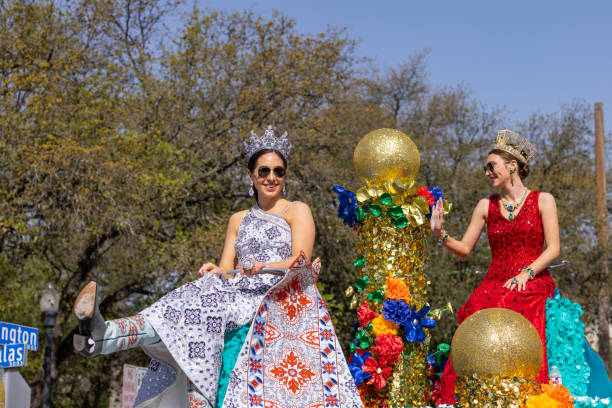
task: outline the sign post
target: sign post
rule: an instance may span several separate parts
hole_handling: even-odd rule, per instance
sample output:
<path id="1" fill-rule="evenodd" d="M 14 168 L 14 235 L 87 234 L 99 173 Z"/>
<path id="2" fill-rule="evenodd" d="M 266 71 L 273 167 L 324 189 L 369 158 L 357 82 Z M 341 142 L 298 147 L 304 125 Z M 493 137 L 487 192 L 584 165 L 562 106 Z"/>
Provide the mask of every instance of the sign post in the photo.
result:
<path id="1" fill-rule="evenodd" d="M 15 368 L 27 365 L 27 350 L 38 351 L 38 329 L 30 327 L 0 321 L 0 408 L 30 408 L 30 388 L 21 375 Z"/>
<path id="2" fill-rule="evenodd" d="M 139 367 L 127 364 L 124 364 L 123 369 L 122 405 L 122 408 L 133 408 L 135 400 L 143 379 L 148 369 L 145 367 Z"/>

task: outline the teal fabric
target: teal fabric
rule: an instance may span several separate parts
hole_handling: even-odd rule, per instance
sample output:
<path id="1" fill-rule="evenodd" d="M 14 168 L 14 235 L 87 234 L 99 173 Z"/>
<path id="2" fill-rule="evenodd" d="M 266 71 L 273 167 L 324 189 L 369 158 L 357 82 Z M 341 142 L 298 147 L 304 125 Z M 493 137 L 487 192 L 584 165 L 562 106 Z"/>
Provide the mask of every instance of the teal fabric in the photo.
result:
<path id="1" fill-rule="evenodd" d="M 584 327 L 579 319 L 582 314 L 581 306 L 562 297 L 556 289 L 555 296 L 547 301 L 546 331 L 547 339 L 547 353 L 549 369 L 555 364 L 561 372 L 563 384 L 569 389 L 572 395 L 603 399 L 612 397 L 612 385 L 602 360 L 599 356 L 590 346 L 584 336 Z M 600 406 L 594 403 L 593 407 Z"/>
<path id="2" fill-rule="evenodd" d="M 612 398 L 612 384 L 607 373 L 603 362 L 599 355 L 592 349 L 585 338 L 583 343 L 584 355 L 586 362 L 591 367 L 591 373 L 586 394 L 591 397 L 608 398 Z"/>
<path id="3" fill-rule="evenodd" d="M 590 368 L 586 362 L 583 351 L 584 324 L 579 320 L 583 313 L 582 309 L 578 303 L 574 303 L 557 293 L 546 301 L 546 342 L 548 365 L 549 372 L 554 365 L 558 368 L 562 376 L 563 385 L 575 396 L 584 396 L 587 392 L 587 386 L 590 376 Z"/>
<path id="4" fill-rule="evenodd" d="M 612 406 L 609 398 L 601 399 L 597 397 L 593 398 L 585 396 L 583 397 L 574 397 L 574 408 L 609 408 Z"/>
<path id="5" fill-rule="evenodd" d="M 225 343 L 222 355 L 222 365 L 220 375 L 218 392 L 217 393 L 216 407 L 221 408 L 227 389 L 231 373 L 250 328 L 250 323 L 237 329 L 225 333 L 224 342 Z"/>

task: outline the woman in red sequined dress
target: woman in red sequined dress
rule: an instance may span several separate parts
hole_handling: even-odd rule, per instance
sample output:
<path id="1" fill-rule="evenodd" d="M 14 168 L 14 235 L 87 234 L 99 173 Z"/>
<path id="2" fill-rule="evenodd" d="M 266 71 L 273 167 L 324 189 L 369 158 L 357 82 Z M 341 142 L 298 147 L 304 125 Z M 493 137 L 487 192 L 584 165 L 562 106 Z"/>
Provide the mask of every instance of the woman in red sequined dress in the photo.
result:
<path id="1" fill-rule="evenodd" d="M 499 193 L 480 200 L 474 210 L 470 224 L 461 240 L 450 238 L 443 228 L 443 208 L 441 199 L 434 208 L 431 220 L 432 233 L 446 248 L 463 259 L 470 254 L 486 225 L 492 256 L 492 261 L 487 274 L 482 282 L 473 292 L 468 301 L 456 314 L 459 324 L 472 314 L 486 308 L 507 308 L 522 314 L 536 327 L 544 346 L 544 357 L 537 381 L 548 382 L 545 327 L 546 321 L 546 300 L 554 295 L 555 283 L 546 268 L 559 254 L 559 233 L 556 204 L 552 194 L 529 190 L 523 183 L 529 172 L 527 162 L 536 152 L 530 143 L 515 132 L 503 130 L 498 133 L 494 149 L 489 153 L 484 170 L 492 185 Z M 456 376 L 449 358 L 442 376 L 439 404 L 451 404 L 456 401 L 453 396 Z"/>

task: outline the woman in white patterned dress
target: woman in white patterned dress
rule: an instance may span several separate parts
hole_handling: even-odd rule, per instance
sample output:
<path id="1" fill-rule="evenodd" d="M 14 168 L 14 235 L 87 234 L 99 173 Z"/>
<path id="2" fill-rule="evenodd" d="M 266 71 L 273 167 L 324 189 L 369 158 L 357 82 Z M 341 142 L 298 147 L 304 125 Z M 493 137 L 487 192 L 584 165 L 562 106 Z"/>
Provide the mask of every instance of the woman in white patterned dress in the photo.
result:
<path id="1" fill-rule="evenodd" d="M 315 322 L 327 313 L 314 284 L 313 273 L 295 272 L 282 277 L 263 273 L 262 268 L 273 268 L 287 271 L 299 256 L 304 265 L 310 258 L 315 238 L 315 227 L 309 207 L 302 202 L 290 202 L 283 198 L 285 176 L 290 145 L 285 136 L 276 137 L 269 127 L 261 137 L 253 134 L 246 146 L 248 162 L 248 175 L 255 204 L 251 209 L 235 213 L 230 217 L 223 253 L 218 266 L 211 263 L 204 264 L 199 272 L 201 278 L 176 289 L 136 316 L 105 322 L 98 310 L 99 290 L 95 282 L 90 282 L 79 295 L 74 307 L 81 333 L 75 337 L 75 348 L 84 355 L 90 356 L 140 346 L 153 358 L 136 400 L 136 407 L 214 406 L 218 387 L 225 333 L 251 323 L 250 333 L 229 379 L 230 387 L 223 406 L 295 406 L 312 407 L 331 401 L 333 406 L 362 406 L 334 334 L 330 348 L 325 347 L 325 358 L 329 358 L 329 349 L 333 349 L 335 377 L 330 380 L 328 369 L 317 370 L 316 365 L 307 362 L 321 362 L 322 342 L 299 343 L 292 332 L 300 328 L 302 335 L 322 330 Z M 269 310 L 280 315 L 287 312 L 285 305 L 290 296 L 301 299 L 297 319 L 294 305 L 290 305 L 292 315 L 288 318 L 265 318 L 254 331 L 252 322 Z M 301 370 L 279 370 L 270 356 L 288 349 L 296 352 L 287 358 L 300 362 Z M 240 276 L 232 278 L 225 273 L 236 268 L 241 270 Z M 270 355 L 267 360 L 255 353 L 260 348 Z M 330 394 L 324 383 L 334 383 L 337 388 Z M 275 386 L 266 386 L 267 394 L 263 391 L 264 382 Z M 322 341 L 329 344 L 329 334 Z M 267 336 L 272 331 L 276 336 Z"/>

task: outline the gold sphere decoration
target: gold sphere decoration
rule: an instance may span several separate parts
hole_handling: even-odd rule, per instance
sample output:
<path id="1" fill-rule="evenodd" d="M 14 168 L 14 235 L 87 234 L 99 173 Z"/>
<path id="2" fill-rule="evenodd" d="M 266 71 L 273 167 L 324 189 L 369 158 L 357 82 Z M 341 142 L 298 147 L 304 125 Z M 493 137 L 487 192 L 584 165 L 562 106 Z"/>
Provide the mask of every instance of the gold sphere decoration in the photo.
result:
<path id="1" fill-rule="evenodd" d="M 386 128 L 382 128 L 370 132 L 361 139 L 354 151 L 353 161 L 357 177 L 366 185 L 376 184 L 380 185 L 397 178 L 407 185 L 412 185 L 420 166 L 420 158 L 418 150 L 414 142 L 405 134 L 397 130 Z"/>
<path id="2" fill-rule="evenodd" d="M 535 327 L 522 315 L 509 309 L 499 308 L 491 308 L 478 311 L 463 321 L 454 334 L 451 345 L 451 361 L 458 377 L 466 377 L 475 374 L 482 376 L 515 377 L 528 380 L 535 380 L 540 370 L 543 359 L 543 348 L 541 339 Z"/>

